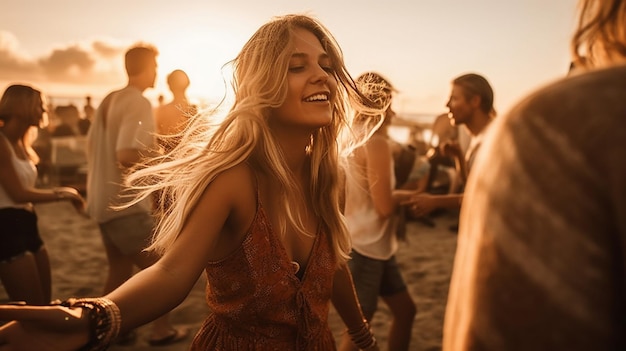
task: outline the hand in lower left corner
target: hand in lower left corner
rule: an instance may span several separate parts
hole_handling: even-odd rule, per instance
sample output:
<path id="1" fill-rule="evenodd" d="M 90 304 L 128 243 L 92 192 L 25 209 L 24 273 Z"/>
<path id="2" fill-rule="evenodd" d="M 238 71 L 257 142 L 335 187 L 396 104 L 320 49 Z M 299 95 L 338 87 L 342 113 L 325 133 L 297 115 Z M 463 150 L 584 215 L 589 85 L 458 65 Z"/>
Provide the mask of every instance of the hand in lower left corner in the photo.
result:
<path id="1" fill-rule="evenodd" d="M 76 350 L 87 344 L 89 337 L 89 323 L 82 308 L 69 308 L 61 306 L 30 306 L 0 305 L 0 320 L 10 321 L 0 327 L 0 351 L 30 351 L 34 350 L 45 351 L 69 351 Z"/>

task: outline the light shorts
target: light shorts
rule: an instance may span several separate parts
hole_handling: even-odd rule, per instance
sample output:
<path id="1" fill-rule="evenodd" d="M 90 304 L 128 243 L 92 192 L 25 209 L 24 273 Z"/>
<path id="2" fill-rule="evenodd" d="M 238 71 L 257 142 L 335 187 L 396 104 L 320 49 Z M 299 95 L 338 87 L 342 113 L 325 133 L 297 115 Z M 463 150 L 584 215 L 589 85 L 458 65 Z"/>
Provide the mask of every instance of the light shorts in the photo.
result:
<path id="1" fill-rule="evenodd" d="M 407 287 L 400 272 L 395 256 L 387 260 L 379 260 L 370 258 L 360 254 L 352 249 L 351 258 L 348 263 L 354 283 L 358 299 L 365 317 L 370 320 L 374 314 L 377 308 L 378 296 L 389 296 L 404 291 L 408 288 Z"/>
<path id="2" fill-rule="evenodd" d="M 151 239 L 154 231 L 155 225 L 153 217 L 148 213 L 139 212 L 110 220 L 99 224 L 102 235 L 116 246 L 122 254 L 127 255 L 138 253 L 149 245 Z"/>

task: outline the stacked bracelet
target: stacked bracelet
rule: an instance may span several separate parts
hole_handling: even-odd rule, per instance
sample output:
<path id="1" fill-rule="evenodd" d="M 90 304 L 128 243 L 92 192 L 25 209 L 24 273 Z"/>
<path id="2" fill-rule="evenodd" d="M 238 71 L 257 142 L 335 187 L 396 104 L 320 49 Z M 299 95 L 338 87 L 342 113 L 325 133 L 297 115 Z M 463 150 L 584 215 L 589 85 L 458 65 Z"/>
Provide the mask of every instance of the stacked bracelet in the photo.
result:
<path id="1" fill-rule="evenodd" d="M 374 346 L 377 343 L 375 338 L 369 327 L 369 325 L 365 319 L 362 325 L 357 329 L 348 329 L 348 334 L 353 342 L 359 349 L 364 350 Z"/>
<path id="2" fill-rule="evenodd" d="M 69 299 L 60 304 L 66 307 L 80 307 L 88 312 L 90 331 L 90 338 L 88 344 L 79 350 L 84 351 L 99 351 L 106 350 L 108 347 L 119 334 L 121 323 L 121 314 L 119 309 L 114 302 L 106 298 L 82 298 L 78 299 Z"/>

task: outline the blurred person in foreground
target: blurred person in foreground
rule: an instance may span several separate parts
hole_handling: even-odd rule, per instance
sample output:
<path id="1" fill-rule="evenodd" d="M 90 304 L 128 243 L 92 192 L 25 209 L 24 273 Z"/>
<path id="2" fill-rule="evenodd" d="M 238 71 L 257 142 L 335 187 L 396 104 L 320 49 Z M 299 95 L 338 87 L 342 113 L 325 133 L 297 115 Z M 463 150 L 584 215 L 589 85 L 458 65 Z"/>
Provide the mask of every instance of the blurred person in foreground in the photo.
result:
<path id="1" fill-rule="evenodd" d="M 207 277 L 207 302 L 211 312 L 194 338 L 190 350 L 296 350 L 300 351 L 335 350 L 336 344 L 328 323 L 331 300 L 353 340 L 362 350 L 378 350 L 375 339 L 360 309 L 347 264 L 351 241 L 340 210 L 339 152 L 337 139 L 349 122 L 348 108 L 375 110 L 374 104 L 359 91 L 344 64 L 340 48 L 328 30 L 314 18 L 302 15 L 287 15 L 275 18 L 260 27 L 244 46 L 233 62 L 234 104 L 220 124 L 208 126 L 205 118 L 194 119 L 193 129 L 171 153 L 153 161 L 152 166 L 130 174 L 129 183 L 145 190 L 136 202 L 159 189 L 172 198 L 172 206 L 158 216 L 160 223 L 150 250 L 163 254 L 156 264 L 140 272 L 105 297 L 67 301 L 60 306 L 41 307 L 0 306 L 0 319 L 19 319 L 0 329 L 0 343 L 16 349 L 73 350 L 88 343 L 88 349 L 101 350 L 118 334 L 139 326 L 170 310 L 184 299 L 204 271 Z"/>
<path id="2" fill-rule="evenodd" d="M 486 137 L 469 182 L 462 210 L 459 237 L 445 320 L 443 349 L 447 351 L 470 350 L 626 350 L 626 135 L 624 120 L 626 112 L 626 0 L 581 0 L 579 22 L 571 42 L 574 62 L 587 68 L 542 88 L 523 99 L 507 116 L 497 119 Z"/>
<path id="3" fill-rule="evenodd" d="M 34 204 L 66 200 L 70 201 L 79 212 L 84 211 L 84 200 L 76 189 L 68 187 L 58 187 L 51 189 L 36 189 L 38 156 L 31 146 L 33 140 L 32 133 L 47 124 L 47 113 L 41 92 L 29 86 L 16 84 L 8 87 L 0 100 L 0 280 L 10 299 L 15 302 L 23 302 L 35 305 L 49 304 L 51 300 L 51 271 L 48 253 L 39 233 Z"/>

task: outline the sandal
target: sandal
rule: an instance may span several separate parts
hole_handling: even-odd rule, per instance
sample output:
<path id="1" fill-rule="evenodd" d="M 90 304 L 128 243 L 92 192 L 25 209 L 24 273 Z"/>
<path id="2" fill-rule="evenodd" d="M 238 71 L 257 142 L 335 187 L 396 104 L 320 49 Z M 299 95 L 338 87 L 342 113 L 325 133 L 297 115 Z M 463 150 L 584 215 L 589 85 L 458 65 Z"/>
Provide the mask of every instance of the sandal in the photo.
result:
<path id="1" fill-rule="evenodd" d="M 189 331 L 186 329 L 179 329 L 173 328 L 168 335 L 161 338 L 156 339 L 152 338 L 148 339 L 149 345 L 154 346 L 164 346 L 179 342 L 179 341 L 183 340 L 188 337 Z"/>

